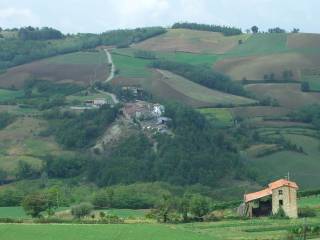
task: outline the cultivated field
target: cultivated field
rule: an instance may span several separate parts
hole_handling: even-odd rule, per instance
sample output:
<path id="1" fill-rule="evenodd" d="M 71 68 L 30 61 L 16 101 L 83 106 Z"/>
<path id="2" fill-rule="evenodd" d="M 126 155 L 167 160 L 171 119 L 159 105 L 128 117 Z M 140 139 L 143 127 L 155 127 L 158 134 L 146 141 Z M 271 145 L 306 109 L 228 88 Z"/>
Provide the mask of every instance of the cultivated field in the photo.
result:
<path id="1" fill-rule="evenodd" d="M 14 86 L 17 88 L 21 88 L 25 80 L 29 78 L 35 78 L 54 81 L 57 82 L 70 82 L 87 86 L 94 80 L 105 80 L 108 73 L 108 67 L 106 63 L 106 55 L 102 52 L 78 52 L 54 57 L 18 66 L 8 69 L 6 73 L 0 75 L 0 87 L 8 88 Z"/>
<path id="2" fill-rule="evenodd" d="M 155 51 L 176 52 L 176 51 L 180 52 L 201 53 L 221 54 L 226 52 L 237 46 L 239 40 L 245 41 L 250 35 L 242 35 L 227 37 L 220 33 L 209 32 L 205 31 L 196 31 L 184 29 L 169 29 L 167 33 L 161 35 L 147 40 L 137 44 L 133 46 L 133 48 L 149 50 Z"/>
<path id="3" fill-rule="evenodd" d="M 299 53 L 284 53 L 282 54 L 275 54 L 259 56 L 255 56 L 234 58 L 228 58 L 217 62 L 214 67 L 215 69 L 231 76 L 235 80 L 241 80 L 245 78 L 248 80 L 264 80 L 264 75 L 274 73 L 275 75 L 275 80 L 279 79 L 282 80 L 283 71 L 288 70 L 292 71 L 293 75 L 293 80 L 298 80 L 302 77 L 300 75 L 302 69 L 309 68 L 313 68 L 317 66 L 317 62 L 315 62 L 313 57 Z"/>
<path id="4" fill-rule="evenodd" d="M 174 90 L 194 100 L 202 103 L 201 106 L 213 106 L 219 104 L 223 104 L 244 105 L 254 103 L 254 100 L 221 92 L 207 88 L 201 85 L 197 84 L 182 77 L 167 71 L 162 70 L 158 70 L 163 76 L 160 81 L 164 82 L 168 86 L 169 86 Z"/>
<path id="5" fill-rule="evenodd" d="M 299 34 L 289 34 L 287 40 L 287 47 L 291 49 L 312 48 L 316 48 L 319 49 L 320 47 L 320 35 L 318 34 L 301 33 Z"/>
<path id="6" fill-rule="evenodd" d="M 319 103 L 320 97 L 320 93 L 316 93 L 302 92 L 300 89 L 300 84 L 251 84 L 246 86 L 246 89 L 252 92 L 260 98 L 266 97 L 270 97 L 277 100 L 281 107 L 285 107 L 291 109 L 296 109 L 308 105 L 312 104 Z"/>
<path id="7" fill-rule="evenodd" d="M 202 108 L 198 110 L 209 119 L 213 124 L 225 127 L 232 126 L 233 122 L 233 117 L 231 112 L 230 109 L 224 108 Z"/>

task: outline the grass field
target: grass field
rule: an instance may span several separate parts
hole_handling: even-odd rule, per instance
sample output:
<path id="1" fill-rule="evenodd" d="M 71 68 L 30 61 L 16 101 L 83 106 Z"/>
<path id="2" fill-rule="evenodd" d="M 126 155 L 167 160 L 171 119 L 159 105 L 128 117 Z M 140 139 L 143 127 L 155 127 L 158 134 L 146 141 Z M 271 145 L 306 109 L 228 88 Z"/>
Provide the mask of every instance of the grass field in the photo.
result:
<path id="1" fill-rule="evenodd" d="M 103 225 L 32 225 L 23 225 L 0 225 L 0 234 L 1 238 L 8 240 L 53 240 L 57 239 L 62 240 L 68 240 L 72 239 L 83 240 L 138 240 L 144 239 L 161 240 L 205 240 L 209 238 L 204 235 L 200 234 L 171 226 L 152 224 L 123 224 L 119 225 L 115 224 Z"/>
<path id="2" fill-rule="evenodd" d="M 320 210 L 320 195 L 315 196 L 306 197 L 299 199 L 299 207 L 307 207 L 318 208 L 316 209 Z"/>
<path id="3" fill-rule="evenodd" d="M 276 53 L 283 52 L 287 51 L 287 34 L 254 34 L 246 41 L 242 44 L 235 47 L 226 53 L 225 56 L 229 57 L 232 56 L 232 57 L 260 55 Z"/>
<path id="4" fill-rule="evenodd" d="M 122 77 L 135 78 L 144 78 L 151 77 L 152 73 L 151 72 L 147 67 L 150 62 L 149 60 L 140 59 L 129 56 L 125 56 L 116 54 L 112 54 L 112 57 L 117 70 L 120 71 L 118 75 Z"/>
<path id="5" fill-rule="evenodd" d="M 320 183 L 320 176 L 318 170 L 320 167 L 320 162 L 318 157 L 320 153 L 319 144 L 319 140 L 313 137 L 295 134 L 283 134 L 283 136 L 291 142 L 297 145 L 302 147 L 305 153 L 301 153 L 290 151 L 282 151 L 274 153 L 273 154 L 258 158 L 251 159 L 251 164 L 256 167 L 259 171 L 259 175 L 267 181 L 274 179 L 282 178 L 289 172 L 292 179 L 298 182 L 302 189 L 307 189 L 318 188 Z M 274 136 L 279 136 L 279 133 L 273 132 Z M 269 136 L 273 133 L 269 132 Z"/>
<path id="6" fill-rule="evenodd" d="M 23 96 L 23 91 L 16 91 L 12 90 L 0 89 L 0 102 L 2 102 L 14 99 L 18 97 Z"/>
<path id="7" fill-rule="evenodd" d="M 197 84 L 171 72 L 162 70 L 158 70 L 163 76 L 162 81 L 169 85 L 170 87 L 179 92 L 180 92 L 188 97 L 207 104 L 207 106 L 213 106 L 219 104 L 227 104 L 242 105 L 254 103 L 254 100 L 221 92 L 207 88 L 201 85 Z"/>
<path id="8" fill-rule="evenodd" d="M 303 226 L 303 219 L 289 220 L 277 220 L 266 218 L 260 219 L 244 220 L 227 220 L 216 222 L 196 223 L 172 225 L 156 224 L 119 224 L 97 225 L 81 225 L 45 224 L 4 224 L 0 225 L 0 236 L 7 240 L 53 240 L 57 239 L 62 240 L 68 240 L 73 239 L 82 240 L 139 240 L 143 239 L 162 240 L 236 240 L 244 239 L 249 240 L 268 240 L 272 239 L 277 240 L 286 239 L 289 229 L 295 226 Z M 307 219 L 308 224 L 320 224 L 320 218 Z"/>
<path id="9" fill-rule="evenodd" d="M 0 207 L 0 218 L 11 218 L 16 219 L 29 218 L 25 213 L 25 212 L 22 207 Z"/>
<path id="10" fill-rule="evenodd" d="M 145 209 L 136 210 L 130 209 L 107 209 L 102 211 L 106 213 L 106 214 L 113 215 L 115 215 L 122 218 L 128 218 L 132 217 L 137 218 L 143 218 L 145 215 L 149 210 Z M 100 209 L 99 213 L 101 211 Z"/>
<path id="11" fill-rule="evenodd" d="M 83 103 L 88 100 L 98 99 L 100 98 L 104 99 L 108 101 L 112 101 L 112 98 L 108 95 L 103 93 L 95 92 L 97 93 L 84 91 L 76 94 L 70 95 L 66 97 L 67 102 L 73 103 L 74 102 L 79 102 Z"/>
<path id="12" fill-rule="evenodd" d="M 169 29 L 167 33 L 161 35 L 147 40 L 137 44 L 133 46 L 134 48 L 141 49 L 156 51 L 172 52 L 179 51 L 181 52 L 215 54 L 222 54 L 230 50 L 238 45 L 238 41 L 241 40 L 245 41 L 250 36 L 244 34 L 235 36 L 225 37 L 224 34 L 205 31 L 196 31 L 185 29 Z"/>
<path id="13" fill-rule="evenodd" d="M 233 117 L 229 109 L 223 108 L 203 108 L 198 110 L 204 115 L 211 121 L 215 124 L 223 126 L 231 126 L 233 122 Z"/>

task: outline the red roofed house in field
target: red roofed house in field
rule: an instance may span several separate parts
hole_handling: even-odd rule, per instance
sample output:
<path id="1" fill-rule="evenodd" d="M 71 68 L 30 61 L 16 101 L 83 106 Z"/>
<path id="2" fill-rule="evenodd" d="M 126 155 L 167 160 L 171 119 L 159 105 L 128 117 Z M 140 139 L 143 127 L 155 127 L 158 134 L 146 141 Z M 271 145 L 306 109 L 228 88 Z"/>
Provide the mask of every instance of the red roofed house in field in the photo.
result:
<path id="1" fill-rule="evenodd" d="M 294 182 L 284 179 L 280 179 L 280 180 L 270 183 L 267 188 L 257 192 L 246 194 L 244 196 L 244 204 L 242 207 L 241 214 L 245 216 L 253 217 L 266 216 L 278 213 L 280 206 L 289 218 L 298 218 L 297 195 L 298 185 Z"/>

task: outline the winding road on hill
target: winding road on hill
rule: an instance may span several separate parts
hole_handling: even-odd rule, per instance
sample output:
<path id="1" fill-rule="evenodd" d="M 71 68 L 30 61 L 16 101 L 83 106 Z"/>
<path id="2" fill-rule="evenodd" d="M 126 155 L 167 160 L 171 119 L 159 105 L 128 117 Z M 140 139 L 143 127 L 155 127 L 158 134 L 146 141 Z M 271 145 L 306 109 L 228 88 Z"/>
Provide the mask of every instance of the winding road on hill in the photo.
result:
<path id="1" fill-rule="evenodd" d="M 103 49 L 107 56 L 109 66 L 110 64 L 111 66 L 111 68 L 110 73 L 108 77 L 104 82 L 109 82 L 114 78 L 115 74 L 115 66 L 112 59 L 112 55 L 110 53 L 108 49 L 105 48 Z M 100 93 L 108 94 L 112 99 L 115 104 L 118 104 L 119 102 L 119 101 L 116 96 L 115 94 L 107 92 L 100 90 L 97 89 L 97 91 L 102 92 Z"/>

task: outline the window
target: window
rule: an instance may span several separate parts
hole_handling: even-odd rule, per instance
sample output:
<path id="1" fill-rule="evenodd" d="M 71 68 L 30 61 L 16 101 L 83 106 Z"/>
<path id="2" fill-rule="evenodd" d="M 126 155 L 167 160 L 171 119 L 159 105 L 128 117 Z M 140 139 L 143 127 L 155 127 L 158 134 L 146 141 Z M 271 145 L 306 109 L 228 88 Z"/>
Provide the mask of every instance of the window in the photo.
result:
<path id="1" fill-rule="evenodd" d="M 283 195 L 283 190 L 280 190 L 278 191 L 279 195 Z"/>
<path id="2" fill-rule="evenodd" d="M 283 200 L 279 200 L 279 205 L 282 206 L 283 206 Z"/>

